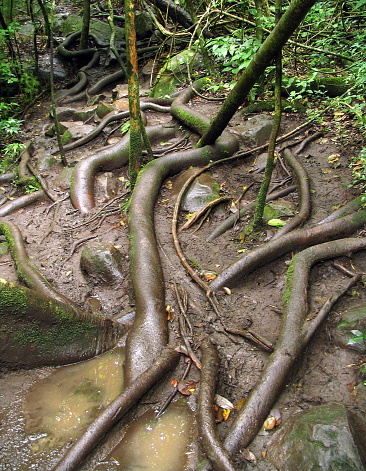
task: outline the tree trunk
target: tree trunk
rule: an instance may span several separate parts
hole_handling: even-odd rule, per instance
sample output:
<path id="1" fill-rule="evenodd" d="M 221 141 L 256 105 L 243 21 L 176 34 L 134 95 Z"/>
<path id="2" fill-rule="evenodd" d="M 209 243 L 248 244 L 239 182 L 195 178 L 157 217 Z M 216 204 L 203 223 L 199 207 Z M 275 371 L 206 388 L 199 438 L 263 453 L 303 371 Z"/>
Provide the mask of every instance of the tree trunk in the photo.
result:
<path id="1" fill-rule="evenodd" d="M 250 63 L 241 76 L 221 107 L 212 124 L 198 142 L 197 147 L 213 144 L 223 131 L 238 108 L 244 101 L 251 89 L 290 37 L 303 20 L 310 9 L 316 2 L 316 0 L 293 0 L 281 19 L 262 45 Z"/>
<path id="2" fill-rule="evenodd" d="M 140 167 L 140 163 L 142 152 L 142 143 L 140 101 L 139 93 L 138 70 L 137 52 L 136 43 L 135 16 L 135 4 L 134 0 L 125 0 L 125 20 L 127 55 L 127 67 L 128 89 L 129 100 L 130 122 L 130 140 L 129 163 L 130 180 L 131 186 L 133 189 Z"/>
<path id="3" fill-rule="evenodd" d="M 82 26 L 81 33 L 79 48 L 79 50 L 87 49 L 88 47 L 89 25 L 90 27 L 90 0 L 83 0 L 82 10 L 83 10 Z"/>

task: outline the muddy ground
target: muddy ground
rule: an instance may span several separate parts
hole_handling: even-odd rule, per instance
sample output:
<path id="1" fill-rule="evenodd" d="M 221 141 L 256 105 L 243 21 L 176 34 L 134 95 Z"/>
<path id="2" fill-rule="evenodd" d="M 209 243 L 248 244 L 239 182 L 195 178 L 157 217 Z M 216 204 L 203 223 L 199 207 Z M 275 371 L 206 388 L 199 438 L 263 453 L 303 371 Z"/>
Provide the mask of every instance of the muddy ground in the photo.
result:
<path id="1" fill-rule="evenodd" d="M 281 325 L 281 312 L 286 270 L 291 256 L 285 256 L 250 275 L 234 288 L 230 295 L 219 295 L 221 317 L 213 312 L 204 295 L 186 273 L 176 254 L 171 237 L 171 222 L 174 203 L 174 178 L 164 184 L 156 207 L 155 222 L 166 284 L 166 302 L 171 308 L 170 335 L 172 344 L 180 344 L 177 316 L 179 311 L 173 284 L 181 286 L 189 295 L 189 317 L 194 329 L 194 346 L 198 345 L 201 334 L 208 335 L 217 348 L 220 358 L 220 374 L 217 392 L 236 404 L 252 390 L 269 355 L 242 338 L 225 333 L 224 327 L 241 329 L 251 323 L 252 329 L 275 344 Z M 55 288 L 86 309 L 99 309 L 107 316 L 118 316 L 122 313 L 134 312 L 134 301 L 129 279 L 128 232 L 126 214 L 117 207 L 126 200 L 126 196 L 114 204 L 116 211 L 104 218 L 96 209 L 94 220 L 74 209 L 68 198 L 53 206 L 45 199 L 6 217 L 17 224 L 24 236 L 29 256 Z M 350 295 L 345 296 L 332 312 L 303 353 L 276 405 L 284 422 L 296 411 L 308 409 L 317 404 L 339 403 L 366 412 L 366 397 L 355 394 L 354 386 L 358 381 L 357 366 L 362 358 L 357 352 L 338 348 L 333 341 L 333 329 L 346 309 L 364 303 L 365 291 L 359 284 Z M 358 194 L 356 190 L 346 186 L 352 179 L 349 166 L 352 156 L 356 155 L 360 143 L 345 115 L 339 123 L 330 115 L 324 124 L 311 127 L 306 133 L 323 130 L 325 135 L 309 145 L 299 157 L 310 176 L 313 208 L 309 224 L 318 221 Z M 31 436 L 26 431 L 26 416 L 23 405 L 28 393 L 36 382 L 52 374 L 55 368 L 44 368 L 28 371 L 2 372 L 0 378 L 0 470 L 50 469 L 59 456 L 60 447 L 45 454 L 31 454 Z M 238 251 L 256 246 L 272 235 L 273 228 L 267 227 L 260 240 L 243 242 L 240 236 L 246 221 L 239 221 L 234 228 L 211 243 L 206 243 L 206 238 L 215 226 L 230 213 L 230 205 L 221 205 L 212 212 L 201 227 L 180 233 L 181 244 L 187 259 L 194 261 L 198 269 L 219 272 L 239 257 Z M 75 247 L 74 243 L 90 236 L 97 236 L 94 240 L 109 242 L 120 249 L 125 259 L 125 278 L 117 287 L 96 284 L 82 273 L 79 263 L 81 249 L 88 241 Z M 235 200 L 250 183 L 255 182 L 242 199 L 242 205 L 255 198 L 262 174 L 251 172 L 254 156 L 213 168 L 211 174 L 221 187 L 222 194 Z M 318 264 L 311 272 L 310 311 L 315 313 L 329 295 L 346 285 L 346 277 L 333 266 L 333 260 Z M 35 163 L 40 153 L 50 154 L 56 147 L 55 139 L 44 137 L 44 127 L 49 121 L 49 102 L 45 99 L 29 112 L 25 124 L 24 139 L 33 141 L 35 149 L 33 159 Z M 275 431 L 262 431 L 250 448 L 258 460 L 256 465 L 248 464 L 249 468 L 266 471 L 274 469 L 263 454 Z M 69 188 L 61 179 L 62 166 L 58 163 L 42 173 L 51 189 L 58 191 L 61 200 Z M 9 253 L 0 257 L 1 277 L 16 281 L 17 276 Z M 104 139 L 102 135 L 90 144 L 66 154 L 70 162 L 101 146 Z M 116 195 L 126 193 L 127 168 L 113 171 Z M 362 252 L 349 259 L 345 257 L 339 260 L 348 267 L 353 266 L 359 271 L 366 272 L 366 256 Z M 305 121 L 306 115 L 284 114 L 282 132 L 287 132 Z M 192 105 L 212 118 L 220 105 L 197 98 Z M 102 186 L 105 177 L 99 178 L 97 199 L 98 209 L 109 200 Z M 168 116 L 147 111 L 148 123 L 166 122 Z M 169 378 L 158 390 L 153 402 L 165 399 L 169 385 Z M 237 114 L 230 123 L 230 131 L 234 132 L 247 118 Z M 235 414 L 235 410 L 226 422 L 219 423 L 220 432 L 224 434 Z M 286 177 L 278 164 L 274 174 L 275 181 Z M 193 366 L 188 377 L 194 380 L 199 380 L 198 371 Z M 115 443 L 122 426 L 117 428 L 111 440 Z M 336 164 L 329 162 L 328 157 L 337 154 Z M 173 377 L 179 377 L 184 368 L 183 363 Z M 285 198 L 296 203 L 297 193 Z M 241 151 L 250 145 L 241 139 Z M 90 464 L 83 469 L 94 469 L 94 465 Z M 301 141 L 305 132 L 296 137 Z M 101 459 L 102 451 L 94 457 Z"/>

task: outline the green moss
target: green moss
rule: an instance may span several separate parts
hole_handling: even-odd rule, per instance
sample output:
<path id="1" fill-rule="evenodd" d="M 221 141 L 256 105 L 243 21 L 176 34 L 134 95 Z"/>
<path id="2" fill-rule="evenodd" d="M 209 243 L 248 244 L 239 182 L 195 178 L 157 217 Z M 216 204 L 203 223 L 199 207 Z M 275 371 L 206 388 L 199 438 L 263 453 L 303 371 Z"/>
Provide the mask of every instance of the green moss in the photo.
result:
<path id="1" fill-rule="evenodd" d="M 176 114 L 179 120 L 192 129 L 200 134 L 203 134 L 208 129 L 209 125 L 204 121 L 198 117 L 184 109 L 177 107 L 176 110 Z"/>
<path id="2" fill-rule="evenodd" d="M 286 282 L 285 289 L 283 297 L 283 301 L 285 307 L 288 303 L 290 298 L 292 285 L 292 279 L 294 268 L 294 264 L 292 259 L 291 261 L 286 274 Z"/>

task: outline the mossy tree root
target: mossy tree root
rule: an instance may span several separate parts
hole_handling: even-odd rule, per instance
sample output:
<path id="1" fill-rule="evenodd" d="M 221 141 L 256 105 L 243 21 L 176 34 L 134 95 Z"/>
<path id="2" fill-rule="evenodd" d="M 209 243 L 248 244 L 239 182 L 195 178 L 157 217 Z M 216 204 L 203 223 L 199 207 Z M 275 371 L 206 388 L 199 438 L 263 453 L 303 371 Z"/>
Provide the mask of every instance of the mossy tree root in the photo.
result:
<path id="1" fill-rule="evenodd" d="M 280 257 L 292 251 L 299 250 L 321 243 L 327 240 L 331 240 L 348 237 L 366 224 L 366 210 L 361 210 L 357 212 L 330 222 L 310 228 L 297 229 L 285 235 L 278 239 L 272 240 L 244 254 L 244 256 L 227 268 L 214 279 L 210 286 L 214 292 L 224 287 L 231 287 L 240 280 L 256 269 L 268 264 Z"/>
<path id="2" fill-rule="evenodd" d="M 109 171 L 119 168 L 128 163 L 129 153 L 129 135 L 127 134 L 116 144 L 102 148 L 93 154 L 88 155 L 75 166 L 71 177 L 70 188 L 70 198 L 74 207 L 84 213 L 87 213 L 95 207 L 94 190 L 94 180 L 97 172 L 103 170 Z M 164 126 L 158 125 L 156 126 L 150 126 L 146 128 L 147 135 L 152 142 L 162 139 L 168 139 L 174 136 L 177 130 L 175 126 Z"/>
<path id="3" fill-rule="evenodd" d="M 113 401 L 88 428 L 81 438 L 70 448 L 62 459 L 54 466 L 53 471 L 73 471 L 79 468 L 80 464 L 97 445 L 99 442 L 109 431 L 138 401 L 145 393 L 155 385 L 155 383 L 167 373 L 176 367 L 180 356 L 176 351 L 168 347 L 161 352 L 160 357 L 153 363 L 149 369 L 144 372 Z"/>
<path id="4" fill-rule="evenodd" d="M 218 378 L 219 358 L 216 349 L 209 339 L 205 338 L 200 345 L 202 352 L 202 361 L 201 378 L 199 387 L 198 408 L 198 413 L 197 417 L 199 432 L 205 452 L 213 464 L 215 470 L 220 471 L 235 471 L 234 465 L 232 464 L 228 454 L 218 436 L 216 423 L 214 415 L 214 402 L 216 386 Z"/>
<path id="5" fill-rule="evenodd" d="M 283 325 L 275 349 L 256 386 L 252 391 L 229 431 L 224 443 L 226 450 L 232 455 L 236 453 L 239 448 L 247 448 L 259 431 L 275 402 L 301 352 L 309 341 L 316 328 L 325 317 L 335 303 L 345 291 L 344 290 L 332 299 L 326 310 L 317 314 L 310 324 L 306 322 L 308 315 L 307 295 L 310 271 L 312 266 L 319 261 L 339 256 L 345 253 L 366 249 L 366 237 L 333 241 L 311 247 L 295 255 L 288 270 L 286 291 L 284 297 L 284 304 Z M 347 289 L 357 282 L 360 277 L 354 277 L 348 285 Z"/>
<path id="6" fill-rule="evenodd" d="M 167 342 L 168 336 L 165 304 L 164 283 L 154 226 L 154 207 L 162 182 L 169 176 L 191 166 L 198 166 L 233 155 L 238 149 L 238 141 L 234 136 L 224 132 L 214 145 L 190 150 L 171 153 L 149 162 L 139 174 L 131 199 L 129 216 L 131 275 L 136 304 L 136 314 L 135 321 L 127 340 L 126 373 L 126 379 L 127 385 L 151 365 Z M 202 118 L 184 105 L 195 93 L 190 87 L 180 95 L 172 104 L 172 113 L 185 124 L 195 129 L 203 129 L 207 124 L 207 118 Z M 199 84 L 195 84 L 194 88 L 199 90 Z M 179 111 L 182 105 L 183 112 Z"/>
<path id="7" fill-rule="evenodd" d="M 13 223 L 5 219 L 0 219 L 0 233 L 6 237 L 12 257 L 14 261 L 19 279 L 29 288 L 37 291 L 40 295 L 51 298 L 60 303 L 74 304 L 72 301 L 55 290 L 34 264 L 30 261 L 25 248 L 23 237 L 18 227 Z M 75 304 L 74 308 L 78 308 Z"/>
<path id="8" fill-rule="evenodd" d="M 75 58 L 82 58 L 87 57 L 91 55 L 94 56 L 96 49 L 95 48 L 91 48 L 79 50 L 70 51 L 68 48 L 81 36 L 81 31 L 77 31 L 66 37 L 66 38 L 57 48 L 57 52 L 63 57 L 68 59 Z"/>
<path id="9" fill-rule="evenodd" d="M 0 340 L 0 361 L 2 366 L 9 369 L 29 368 L 52 365 L 61 365 L 85 360 L 101 353 L 115 346 L 125 331 L 122 325 L 110 319 L 94 316 L 84 312 L 72 305 L 41 294 L 37 291 L 0 279 L 0 305 L 1 317 Z"/>

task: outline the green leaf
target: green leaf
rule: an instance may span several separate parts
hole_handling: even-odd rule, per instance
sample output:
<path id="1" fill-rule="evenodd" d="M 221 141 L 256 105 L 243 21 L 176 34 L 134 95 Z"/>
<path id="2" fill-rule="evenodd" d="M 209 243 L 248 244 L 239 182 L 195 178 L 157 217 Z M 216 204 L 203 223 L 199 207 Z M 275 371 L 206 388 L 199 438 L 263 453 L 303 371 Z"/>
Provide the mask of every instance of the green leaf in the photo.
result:
<path id="1" fill-rule="evenodd" d="M 286 223 L 286 222 L 280 219 L 270 219 L 267 224 L 271 226 L 278 227 L 283 227 Z"/>

